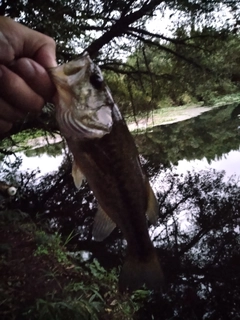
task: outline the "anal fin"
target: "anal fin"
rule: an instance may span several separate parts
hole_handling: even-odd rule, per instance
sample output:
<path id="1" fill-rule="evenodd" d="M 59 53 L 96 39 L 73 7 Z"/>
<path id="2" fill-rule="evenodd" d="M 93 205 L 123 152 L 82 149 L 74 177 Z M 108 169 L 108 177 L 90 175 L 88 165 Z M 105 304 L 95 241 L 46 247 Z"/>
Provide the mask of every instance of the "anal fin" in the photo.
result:
<path id="1" fill-rule="evenodd" d="M 94 222 L 92 234 L 94 238 L 94 240 L 98 241 L 102 241 L 103 240 L 108 236 L 109 236 L 116 226 L 116 225 L 106 213 L 100 206 L 98 206 L 98 210 L 95 217 Z"/>

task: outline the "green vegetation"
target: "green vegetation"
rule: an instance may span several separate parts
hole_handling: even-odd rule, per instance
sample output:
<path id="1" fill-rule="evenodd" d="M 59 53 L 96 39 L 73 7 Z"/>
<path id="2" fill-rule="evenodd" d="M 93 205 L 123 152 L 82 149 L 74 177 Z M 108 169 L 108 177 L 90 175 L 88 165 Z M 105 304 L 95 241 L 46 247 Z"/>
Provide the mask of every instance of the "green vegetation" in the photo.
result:
<path id="1" fill-rule="evenodd" d="M 89 231 L 92 225 L 91 216 L 94 200 L 90 196 L 89 189 L 85 186 L 78 192 L 73 192 L 72 186 L 68 184 L 69 172 L 64 179 L 55 176 L 43 177 L 42 186 L 31 186 L 30 194 L 23 179 L 24 202 L 8 203 L 8 209 L 0 211 L 0 230 L 1 234 L 0 255 L 0 316 L 2 320 L 77 319 L 122 320 L 176 319 L 199 320 L 232 319 L 233 312 L 239 318 L 240 310 L 239 283 L 240 279 L 239 264 L 240 258 L 239 249 L 240 239 L 239 234 L 240 192 L 239 177 L 225 178 L 224 173 L 213 171 L 189 172 L 184 175 L 178 175 L 174 171 L 155 168 L 150 164 L 148 170 L 152 170 L 157 188 L 157 198 L 161 208 L 161 212 L 156 229 L 151 229 L 157 251 L 163 267 L 166 283 L 161 295 L 142 289 L 129 294 L 120 295 L 117 290 L 118 276 L 124 245 L 117 229 L 105 242 L 97 242 L 89 240 Z M 89 261 L 85 261 L 79 253 L 83 251 L 90 253 Z M 86 200 L 79 211 L 79 199 Z M 13 209 L 14 205 L 20 208 L 25 207 L 24 211 Z M 50 180 L 54 194 L 47 187 Z M 42 199 L 48 199 L 48 205 Z"/>
<path id="2" fill-rule="evenodd" d="M 39 118 L 28 117 L 21 123 L 17 123 L 1 142 L 1 158 L 7 166 L 2 166 L 1 178 L 11 183 L 15 182 L 19 189 L 16 199 L 8 199 L 1 202 L 0 221 L 0 320 L 57 320 L 74 319 L 125 320 L 176 319 L 193 320 L 240 319 L 240 304 L 239 285 L 240 281 L 239 230 L 240 195 L 239 180 L 232 178 L 226 182 L 222 173 L 211 172 L 189 173 L 184 176 L 158 169 L 163 164 L 177 163 L 181 159 L 200 159 L 205 155 L 209 161 L 230 151 L 239 149 L 239 128 L 240 48 L 240 34 L 239 23 L 240 5 L 239 1 L 181 0 L 106 1 L 102 0 L 65 0 L 47 1 L 5 0 L 0 2 L 0 14 L 14 18 L 29 27 L 53 37 L 57 44 L 57 59 L 59 63 L 75 58 L 85 49 L 101 68 L 114 98 L 129 123 L 154 118 L 154 125 L 165 119 L 170 120 L 190 106 L 221 106 L 197 118 L 148 130 L 144 134 L 140 130 L 135 138 L 140 151 L 147 160 L 146 165 L 148 173 L 158 181 L 157 194 L 161 212 L 154 238 L 166 279 L 166 288 L 161 298 L 143 289 L 130 294 L 120 295 L 117 290 L 118 268 L 122 261 L 123 241 L 117 229 L 104 243 L 96 243 L 90 240 L 92 221 L 96 203 L 89 188 L 85 185 L 77 192 L 73 186 L 69 161 L 67 156 L 58 172 L 36 181 L 36 172 L 24 173 L 18 171 L 22 159 L 17 158 L 15 163 L 11 164 L 6 156 L 23 149 L 28 157 L 46 151 L 57 155 L 62 147 L 61 143 L 55 146 L 49 144 L 49 135 L 58 132 L 52 106 L 47 106 Z M 78 253 L 82 250 L 89 251 L 94 258 L 85 263 Z M 147 25 L 154 17 L 158 18 L 156 30 L 149 29 Z M 44 136 L 48 145 L 38 148 L 37 139 Z M 171 21 L 171 27 L 162 27 L 166 21 Z M 187 227 L 182 229 L 183 221 Z M 50 227 L 50 218 L 54 223 Z"/>
<path id="3" fill-rule="evenodd" d="M 49 155 L 52 156 L 62 155 L 62 150 L 64 146 L 63 142 L 62 141 L 54 143 L 55 140 L 51 141 L 51 143 L 49 143 L 49 137 L 46 137 L 46 139 L 42 138 L 41 140 L 40 138 L 39 144 L 40 146 L 32 148 L 28 147 L 27 150 L 24 150 L 24 154 L 28 157 L 38 156 L 44 153 Z M 44 144 L 46 145 L 42 146 L 40 145 Z"/>
<path id="4" fill-rule="evenodd" d="M 240 47 L 239 16 L 240 8 L 239 3 L 223 0 L 219 1 L 201 0 L 192 1 L 180 0 L 176 1 L 170 0 L 163 2 L 159 0 L 142 1 L 94 1 L 62 0 L 37 3 L 33 1 L 19 1 L 5 0 L 0 6 L 1 14 L 9 16 L 30 27 L 46 34 L 54 38 L 57 44 L 57 59 L 59 63 L 73 59 L 84 50 L 89 52 L 90 56 L 96 61 L 103 71 L 115 99 L 126 118 L 139 116 L 161 108 L 165 106 L 177 106 L 190 103 L 195 104 L 201 103 L 214 104 L 214 100 L 228 94 L 236 94 L 239 90 L 240 76 L 239 57 Z M 27 129 L 38 128 L 54 133 L 57 129 L 52 106 L 47 104 L 42 115 L 38 119 L 28 118 L 22 123 L 15 124 L 11 134 Z M 148 27 L 155 18 L 155 27 Z M 228 11 L 228 15 L 223 14 Z"/>
<path id="5" fill-rule="evenodd" d="M 219 102 L 212 110 L 207 112 L 196 118 L 191 118 L 187 120 L 161 126 L 159 125 L 144 131 L 138 130 L 135 135 L 135 140 L 138 146 L 140 153 L 155 163 L 161 163 L 168 166 L 170 163 L 177 164 L 179 160 L 186 159 L 186 160 L 201 159 L 206 157 L 209 162 L 217 157 L 219 158 L 232 150 L 239 150 L 239 133 L 238 129 L 239 123 L 239 119 L 237 115 L 240 113 L 239 102 L 231 103 L 227 103 Z M 236 100 L 239 101 L 239 97 L 235 96 Z M 232 96 L 232 100 L 228 97 L 229 101 L 234 101 Z"/>
<path id="6" fill-rule="evenodd" d="M 5 144 L 2 145 L 7 148 L 17 145 L 27 143 L 27 142 L 31 137 L 31 139 L 39 137 L 44 136 L 44 131 L 42 130 L 26 130 L 17 134 L 13 134 L 11 137 L 11 139 L 7 139 L 5 140 Z"/>
<path id="7" fill-rule="evenodd" d="M 148 290 L 138 290 L 134 294 L 121 296 L 117 291 L 118 273 L 116 269 L 107 272 L 96 259 L 91 263 L 82 265 L 82 261 L 74 260 L 66 249 L 62 242 L 60 234 L 51 232 L 48 226 L 37 220 L 33 221 L 28 214 L 17 210 L 13 211 L 0 211 L 0 218 L 1 243 L 0 248 L 0 314 L 2 320 L 11 319 L 34 319 L 39 320 L 64 319 L 132 319 L 133 314 L 143 305 L 143 301 L 151 296 Z M 72 234 L 67 239 L 71 240 Z"/>
<path id="8" fill-rule="evenodd" d="M 190 103 L 179 106 L 169 106 L 159 108 L 148 113 L 140 114 L 134 117 L 130 115 L 127 119 L 127 122 L 130 126 L 130 130 L 131 128 L 131 124 L 134 124 L 135 129 L 133 129 L 134 133 L 144 132 L 149 129 L 151 130 L 153 126 L 158 126 L 167 123 L 178 122 L 197 116 L 206 111 L 208 111 L 217 107 L 223 107 L 223 108 L 227 106 L 231 109 L 237 106 L 240 101 L 240 94 L 236 93 L 217 97 L 212 101 L 211 105 L 204 105 L 203 102 L 194 104 Z M 196 112 L 193 111 L 196 110 Z"/>
<path id="9" fill-rule="evenodd" d="M 13 150 L 14 152 L 18 152 L 23 150 L 32 149 L 37 144 L 38 138 L 41 138 L 41 140 L 45 140 L 47 142 L 48 137 L 49 133 L 47 135 L 46 131 L 39 129 L 34 129 L 36 130 L 30 129 L 26 129 L 28 130 L 21 131 L 8 137 L 1 141 L 1 150 Z"/>
<path id="10" fill-rule="evenodd" d="M 239 44 L 239 35 L 218 34 L 218 32 L 210 28 L 204 28 L 189 32 L 186 27 L 180 27 L 176 32 L 176 37 L 175 42 L 162 44 L 158 42 L 160 47 L 167 49 L 162 51 L 150 45 L 140 43 L 136 50 L 128 59 L 128 63 L 130 70 L 139 70 L 135 73 L 132 71 L 116 78 L 112 72 L 108 75 L 107 79 L 121 109 L 126 116 L 132 115 L 137 116 L 167 106 L 178 106 L 186 104 L 197 104 L 214 105 L 217 99 L 223 99 L 224 95 L 238 94 L 239 90 L 238 74 L 240 74 L 239 66 L 238 53 L 240 49 Z M 171 52 L 176 52 L 186 59 L 181 59 Z M 195 60 L 197 56 L 197 63 Z"/>

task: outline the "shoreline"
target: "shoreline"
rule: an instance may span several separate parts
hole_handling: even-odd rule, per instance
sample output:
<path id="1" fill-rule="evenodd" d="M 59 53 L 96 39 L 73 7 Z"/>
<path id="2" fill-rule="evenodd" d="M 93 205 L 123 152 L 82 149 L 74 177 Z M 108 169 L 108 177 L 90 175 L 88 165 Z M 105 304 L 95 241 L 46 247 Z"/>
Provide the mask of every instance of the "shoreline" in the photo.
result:
<path id="1" fill-rule="evenodd" d="M 214 108 L 219 107 L 221 106 L 201 106 L 197 105 L 199 106 L 186 106 L 180 107 L 164 108 L 160 109 L 160 112 L 156 115 L 153 114 L 146 118 L 139 119 L 139 121 L 127 123 L 130 131 L 139 130 L 150 128 L 155 126 L 171 124 L 174 123 L 187 120 L 198 116 L 213 109 Z"/>
<path id="2" fill-rule="evenodd" d="M 195 105 L 187 105 L 175 107 L 165 107 L 158 110 L 152 112 L 144 117 L 136 119 L 136 121 L 126 121 L 130 132 L 141 130 L 151 129 L 155 126 L 166 125 L 187 120 L 198 116 L 215 108 L 218 108 L 237 101 L 227 101 L 223 102 L 223 101 L 212 106 L 204 106 L 199 104 Z M 44 137 L 40 137 L 33 139 L 29 139 L 27 143 L 28 147 L 36 148 L 45 146 L 48 144 L 50 145 L 59 142 L 63 140 L 60 134 L 56 134 L 55 136 L 48 136 L 48 138 Z"/>

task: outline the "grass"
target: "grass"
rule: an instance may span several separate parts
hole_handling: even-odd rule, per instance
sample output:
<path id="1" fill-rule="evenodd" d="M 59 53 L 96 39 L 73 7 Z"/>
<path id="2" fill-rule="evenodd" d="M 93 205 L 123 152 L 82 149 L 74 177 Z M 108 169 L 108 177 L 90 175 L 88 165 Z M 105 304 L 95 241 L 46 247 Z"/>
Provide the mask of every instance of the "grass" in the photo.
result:
<path id="1" fill-rule="evenodd" d="M 60 233 L 51 233 L 47 225 L 31 219 L 29 215 L 18 210 L 12 211 L 0 211 L 0 230 L 1 234 L 0 257 L 0 320 L 29 319 L 43 320 L 88 319 L 121 319 L 130 320 L 143 304 L 144 299 L 149 298 L 150 292 L 146 290 L 139 290 L 130 295 L 120 295 L 118 291 L 118 270 L 114 269 L 108 273 L 96 260 L 82 267 L 77 260 L 73 260 L 62 242 Z M 69 239 L 74 236 L 71 232 Z"/>
<path id="2" fill-rule="evenodd" d="M 229 94 L 224 96 L 218 97 L 213 99 L 213 104 L 214 106 L 218 106 L 220 105 L 232 103 L 239 102 L 240 100 L 240 94 L 238 93 L 234 93 L 236 94 Z"/>
<path id="3" fill-rule="evenodd" d="M 158 109 L 145 114 L 140 114 L 135 117 L 131 117 L 127 118 L 127 122 L 129 126 L 131 131 L 138 130 L 136 131 L 148 129 L 154 126 L 169 123 L 180 121 L 185 119 L 190 118 L 199 114 L 205 109 L 206 111 L 211 109 L 215 107 L 219 107 L 228 104 L 236 103 L 240 101 L 240 94 L 232 94 L 230 95 L 226 95 L 222 97 L 216 98 L 212 101 L 211 105 L 204 106 L 202 102 L 197 104 L 187 104 L 180 106 L 174 106 L 162 107 Z"/>

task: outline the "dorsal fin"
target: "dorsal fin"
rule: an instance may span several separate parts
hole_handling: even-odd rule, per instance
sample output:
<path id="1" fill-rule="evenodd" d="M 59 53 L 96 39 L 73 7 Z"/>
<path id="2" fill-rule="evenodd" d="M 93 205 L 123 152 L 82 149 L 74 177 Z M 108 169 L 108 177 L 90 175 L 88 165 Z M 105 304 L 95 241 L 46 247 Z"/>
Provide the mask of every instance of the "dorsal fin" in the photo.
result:
<path id="1" fill-rule="evenodd" d="M 146 214 L 150 222 L 154 225 L 156 224 L 159 216 L 159 205 L 155 195 L 150 185 L 148 179 L 146 183 L 147 184 L 148 200 L 148 205 L 147 209 Z"/>
<path id="2" fill-rule="evenodd" d="M 98 206 L 98 210 L 95 217 L 94 222 L 92 234 L 94 238 L 94 240 L 98 241 L 102 241 L 103 240 L 113 231 L 116 226 L 116 225 L 106 213 L 100 206 Z"/>
<path id="3" fill-rule="evenodd" d="M 83 180 L 85 180 L 85 177 L 77 165 L 74 159 L 72 166 L 72 174 L 74 182 L 75 185 L 77 189 L 81 189 L 80 188 L 82 184 Z"/>

